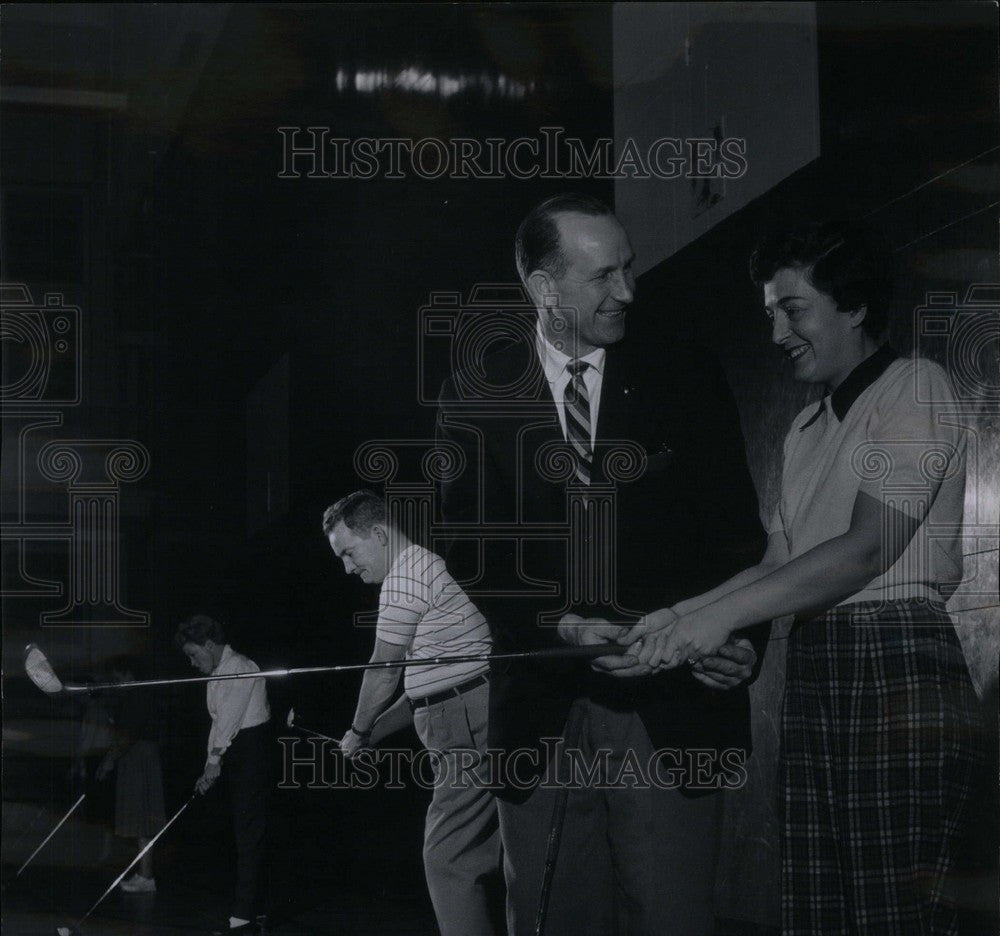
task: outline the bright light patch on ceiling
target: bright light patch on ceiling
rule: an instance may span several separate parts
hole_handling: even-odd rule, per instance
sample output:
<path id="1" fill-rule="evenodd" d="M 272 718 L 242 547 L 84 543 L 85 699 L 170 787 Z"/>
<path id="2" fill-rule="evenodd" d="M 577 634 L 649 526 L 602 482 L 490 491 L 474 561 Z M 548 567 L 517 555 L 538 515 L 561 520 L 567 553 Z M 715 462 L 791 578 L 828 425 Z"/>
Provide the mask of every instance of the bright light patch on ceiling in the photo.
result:
<path id="1" fill-rule="evenodd" d="M 351 89 L 357 93 L 368 94 L 389 90 L 394 90 L 417 94 L 438 96 L 445 99 L 464 93 L 478 93 L 487 97 L 496 96 L 513 99 L 523 99 L 536 88 L 533 81 L 526 84 L 513 80 L 502 74 L 496 77 L 485 74 L 439 74 L 413 66 L 394 73 L 386 70 L 359 70 L 352 73 L 338 67 L 335 78 L 335 85 L 338 92 L 343 93 Z"/>

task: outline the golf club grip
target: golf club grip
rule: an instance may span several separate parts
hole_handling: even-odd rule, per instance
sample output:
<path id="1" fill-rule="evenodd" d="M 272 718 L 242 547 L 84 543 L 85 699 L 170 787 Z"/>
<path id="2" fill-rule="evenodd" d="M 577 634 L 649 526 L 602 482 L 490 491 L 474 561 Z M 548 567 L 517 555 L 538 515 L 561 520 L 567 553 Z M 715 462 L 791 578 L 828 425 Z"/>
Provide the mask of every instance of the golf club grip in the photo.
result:
<path id="1" fill-rule="evenodd" d="M 614 655 L 625 655 L 626 647 L 612 643 L 601 643 L 603 644 L 554 647 L 532 651 L 530 656 L 534 659 L 555 658 L 562 659 L 592 659 L 603 656 Z"/>

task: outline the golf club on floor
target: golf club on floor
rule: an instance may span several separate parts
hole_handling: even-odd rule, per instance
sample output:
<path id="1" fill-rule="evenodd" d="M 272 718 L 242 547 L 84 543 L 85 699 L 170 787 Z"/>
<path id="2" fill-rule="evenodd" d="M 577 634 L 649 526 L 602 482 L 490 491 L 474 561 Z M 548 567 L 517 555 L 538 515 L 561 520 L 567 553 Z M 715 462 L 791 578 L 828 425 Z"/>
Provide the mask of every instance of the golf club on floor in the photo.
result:
<path id="1" fill-rule="evenodd" d="M 16 880 L 53 837 L 63 825 L 83 802 L 88 794 L 84 791 L 56 825 L 20 867 L 14 876 L 14 880 Z"/>
<path id="2" fill-rule="evenodd" d="M 616 644 L 555 647 L 527 651 L 396 660 L 370 663 L 291 668 L 231 674 L 153 679 L 91 684 L 65 683 L 59 678 L 45 654 L 37 645 L 32 643 L 24 649 L 24 671 L 34 685 L 49 695 L 123 689 L 251 678 L 275 678 L 318 673 L 350 673 L 381 669 L 509 660 L 588 659 L 611 655 L 623 655 L 626 649 Z"/>
<path id="3" fill-rule="evenodd" d="M 73 936 L 79 932 L 82 925 L 125 877 L 131 869 L 137 865 L 145 855 L 189 806 L 200 793 L 195 792 L 182 805 L 163 827 L 139 852 L 136 856 L 124 870 L 109 886 L 97 900 L 77 922 L 76 924 L 56 927 L 57 936 Z"/>

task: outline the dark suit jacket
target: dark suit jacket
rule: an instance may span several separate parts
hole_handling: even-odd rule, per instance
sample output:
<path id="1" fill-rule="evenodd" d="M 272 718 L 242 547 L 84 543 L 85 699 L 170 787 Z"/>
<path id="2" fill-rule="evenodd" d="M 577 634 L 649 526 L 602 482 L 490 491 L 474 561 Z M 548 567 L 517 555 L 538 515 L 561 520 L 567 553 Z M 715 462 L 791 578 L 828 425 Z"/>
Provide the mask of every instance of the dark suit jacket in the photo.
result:
<path id="1" fill-rule="evenodd" d="M 765 544 L 734 400 L 713 358 L 692 348 L 639 348 L 636 360 L 625 342 L 606 351 L 591 487 L 602 492 L 610 476 L 628 475 L 630 457 L 646 464 L 640 479 L 615 484 L 614 517 L 595 533 L 578 537 L 576 549 L 599 548 L 603 565 L 614 564 L 611 594 L 567 596 L 567 483 L 545 467 L 559 467 L 558 453 L 565 447 L 554 403 L 532 343 L 519 341 L 484 359 L 478 370 L 457 373 L 443 385 L 439 402 L 438 439 L 462 447 L 465 470 L 443 485 L 442 502 L 446 525 L 469 524 L 468 535 L 454 536 L 448 549 L 448 565 L 490 622 L 496 652 L 561 645 L 554 623 L 565 610 L 624 621 L 699 593 L 758 560 Z M 495 663 L 491 672 L 490 745 L 507 750 L 536 747 L 540 737 L 560 737 L 571 702 L 585 693 L 610 705 L 639 711 L 655 747 L 750 748 L 749 705 L 746 685 L 727 691 L 708 690 L 684 668 L 646 678 L 623 680 L 594 672 L 585 662 L 516 662 Z M 767 629 L 752 636 L 762 657 Z"/>

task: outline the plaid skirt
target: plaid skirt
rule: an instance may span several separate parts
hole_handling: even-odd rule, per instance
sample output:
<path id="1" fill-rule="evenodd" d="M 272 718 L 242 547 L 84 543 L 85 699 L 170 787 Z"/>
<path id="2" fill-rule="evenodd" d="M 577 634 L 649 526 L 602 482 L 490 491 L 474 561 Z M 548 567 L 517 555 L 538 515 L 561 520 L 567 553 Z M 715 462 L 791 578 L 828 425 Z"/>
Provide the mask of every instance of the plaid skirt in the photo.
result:
<path id="1" fill-rule="evenodd" d="M 116 835 L 129 838 L 152 837 L 165 825 L 165 814 L 161 763 L 158 743 L 139 739 L 121 756 L 117 766 L 115 827 Z"/>
<path id="2" fill-rule="evenodd" d="M 957 912 L 945 896 L 947 877 L 954 871 L 958 841 L 967 826 L 969 804 L 983 762 L 980 709 L 961 648 L 948 615 L 941 606 L 915 601 L 842 605 L 792 631 L 789 640 L 780 773 L 783 803 L 782 876 L 782 923 L 785 936 L 825 934 L 958 934 Z"/>

